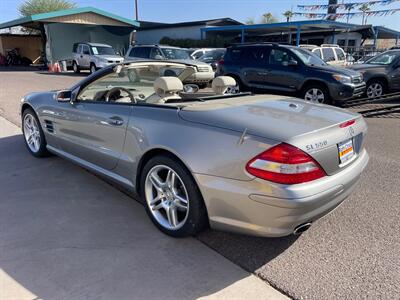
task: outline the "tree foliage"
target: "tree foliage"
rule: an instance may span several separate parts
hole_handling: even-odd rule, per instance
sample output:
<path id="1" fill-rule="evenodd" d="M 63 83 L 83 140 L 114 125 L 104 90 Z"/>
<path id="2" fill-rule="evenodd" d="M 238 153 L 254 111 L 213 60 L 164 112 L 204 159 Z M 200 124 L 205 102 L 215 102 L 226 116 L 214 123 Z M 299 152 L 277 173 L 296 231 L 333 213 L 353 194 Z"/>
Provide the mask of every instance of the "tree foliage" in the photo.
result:
<path id="1" fill-rule="evenodd" d="M 274 23 L 278 22 L 278 20 L 275 16 L 274 17 L 272 13 L 268 12 L 268 13 L 263 14 L 261 19 L 261 23 L 265 23 L 269 24 L 270 23 Z"/>
<path id="2" fill-rule="evenodd" d="M 26 0 L 25 2 L 20 5 L 18 9 L 20 14 L 25 17 L 37 14 L 55 11 L 67 9 L 76 8 L 76 4 L 67 0 Z"/>
<path id="3" fill-rule="evenodd" d="M 289 10 L 287 12 L 286 10 L 283 14 L 284 17 L 286 17 L 286 21 L 289 22 L 290 22 L 292 17 L 293 17 L 293 12 Z"/>

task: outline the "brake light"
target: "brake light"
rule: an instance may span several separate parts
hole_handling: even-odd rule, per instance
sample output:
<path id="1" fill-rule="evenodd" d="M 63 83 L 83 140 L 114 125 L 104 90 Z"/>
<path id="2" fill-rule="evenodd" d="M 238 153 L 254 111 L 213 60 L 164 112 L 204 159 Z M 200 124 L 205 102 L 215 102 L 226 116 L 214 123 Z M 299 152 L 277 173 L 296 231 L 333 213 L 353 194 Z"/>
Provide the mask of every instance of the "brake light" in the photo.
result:
<path id="1" fill-rule="evenodd" d="M 218 65 L 224 65 L 224 59 L 223 58 L 218 61 Z"/>
<path id="2" fill-rule="evenodd" d="M 312 181 L 326 176 L 325 172 L 318 163 L 313 158 L 303 151 L 298 148 L 288 144 L 281 143 L 260 154 L 248 162 L 246 169 L 249 173 L 259 178 L 278 183 L 285 184 L 297 184 Z"/>
<path id="3" fill-rule="evenodd" d="M 345 128 L 354 124 L 355 122 L 354 118 L 353 120 L 351 120 L 341 124 L 340 125 L 339 127 L 341 128 Z"/>

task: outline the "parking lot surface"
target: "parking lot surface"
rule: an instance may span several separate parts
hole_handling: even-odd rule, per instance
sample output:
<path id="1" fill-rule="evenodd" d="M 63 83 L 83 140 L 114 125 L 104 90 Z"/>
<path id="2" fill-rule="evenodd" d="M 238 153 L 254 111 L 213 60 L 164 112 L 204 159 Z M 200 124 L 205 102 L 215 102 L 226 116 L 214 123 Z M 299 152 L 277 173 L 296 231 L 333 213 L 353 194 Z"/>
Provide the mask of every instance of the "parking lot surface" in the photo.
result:
<path id="1" fill-rule="evenodd" d="M 191 240 L 170 239 L 150 228 L 143 230 L 149 223 L 143 209 L 129 198 L 100 180 L 81 169 L 54 157 L 47 160 L 31 159 L 23 147 L 21 137 L 4 140 L 0 147 L 2 155 L 1 189 L 5 205 L 13 212 L 1 218 L 1 228 L 34 228 L 36 236 L 27 233 L 15 236 L 12 230 L 4 230 L 8 242 L 12 242 L 13 246 L 0 260 L 6 258 L 14 262 L 17 257 L 21 259 L 21 263 L 8 268 L 9 274 L 23 282 L 44 283 L 50 278 L 48 289 L 56 280 L 60 285 L 60 291 L 66 291 L 79 276 L 86 276 L 91 272 L 103 274 L 95 277 L 91 291 L 126 277 L 123 271 L 132 268 L 131 260 L 150 247 L 175 248 L 184 256 L 189 255 L 189 260 L 204 264 L 204 269 L 198 274 L 190 273 L 200 279 L 199 284 L 192 280 L 193 286 L 203 285 L 202 276 L 208 277 L 219 270 L 211 261 L 201 261 L 202 257 L 190 256 L 190 252 L 200 247 Z M 201 234 L 198 239 L 238 265 L 262 278 L 286 294 L 297 299 L 397 299 L 400 292 L 400 202 L 400 163 L 398 157 L 400 146 L 400 120 L 392 118 L 366 120 L 369 126 L 367 146 L 370 156 L 370 162 L 358 186 L 350 198 L 331 214 L 318 221 L 303 236 L 274 239 L 248 237 L 210 230 Z M 67 87 L 81 77 L 39 74 L 32 72 L 0 72 L 1 91 L 0 98 L 0 114 L 16 124 L 20 123 L 18 114 L 19 100 L 26 92 Z M 223 286 L 233 284 L 236 274 L 228 280 L 221 275 L 215 275 L 215 284 L 221 280 Z M 53 263 L 62 268 L 63 272 L 58 278 L 54 272 L 45 272 Z M 90 244 L 94 236 L 99 237 L 100 245 L 107 244 L 106 250 Z M 73 244 L 76 237 L 84 249 L 69 248 L 61 245 Z M 129 281 L 124 280 L 113 289 L 129 290 Z M 141 270 L 133 275 L 150 280 L 147 273 L 140 275 L 147 268 L 144 262 Z M 182 263 L 177 271 L 185 273 L 193 265 Z M 12 201 L 15 193 L 24 197 L 22 203 L 16 204 Z M 29 247 L 36 239 L 40 240 L 40 246 L 33 250 Z M 148 231 L 153 235 L 157 242 L 147 240 Z M 36 271 L 44 278 L 32 279 Z M 68 203 L 64 210 L 58 207 L 64 203 Z M 50 192 L 38 186 L 53 188 Z M 97 268 L 102 263 L 109 268 Z M 78 252 L 80 264 L 74 257 Z M 210 289 L 215 291 L 221 288 L 214 286 Z M 54 240 L 60 247 L 52 246 Z M 168 255 L 169 250 L 158 255 Z M 66 280 L 65 285 L 60 284 L 62 280 Z M 2 167 L 7 162 L 8 169 Z M 148 268 L 156 268 L 151 263 Z"/>

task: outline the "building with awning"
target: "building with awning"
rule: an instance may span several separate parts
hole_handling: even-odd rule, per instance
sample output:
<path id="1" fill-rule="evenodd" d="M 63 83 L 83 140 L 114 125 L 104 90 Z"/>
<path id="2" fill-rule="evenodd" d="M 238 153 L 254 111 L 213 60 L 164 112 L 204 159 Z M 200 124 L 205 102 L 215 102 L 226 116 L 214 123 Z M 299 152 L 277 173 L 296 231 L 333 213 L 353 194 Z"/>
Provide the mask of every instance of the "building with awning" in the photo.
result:
<path id="1" fill-rule="evenodd" d="M 61 60 L 65 60 L 71 58 L 73 44 L 79 42 L 89 42 L 104 43 L 113 46 L 116 51 L 124 54 L 129 46 L 130 42 L 131 33 L 140 26 L 139 22 L 121 17 L 92 7 L 83 7 L 38 14 L 13 20 L 0 24 L 0 29 L 12 28 L 18 26 L 42 32 L 45 37 L 41 42 L 42 47 L 41 51 L 45 50 L 46 58 L 48 62 L 53 63 Z M 12 33 L 6 33 L 8 39 L 12 39 Z M 24 44 L 18 43 L 19 47 L 23 48 Z M 8 43 L 12 46 L 12 41 Z M 30 46 L 27 43 L 26 47 Z"/>

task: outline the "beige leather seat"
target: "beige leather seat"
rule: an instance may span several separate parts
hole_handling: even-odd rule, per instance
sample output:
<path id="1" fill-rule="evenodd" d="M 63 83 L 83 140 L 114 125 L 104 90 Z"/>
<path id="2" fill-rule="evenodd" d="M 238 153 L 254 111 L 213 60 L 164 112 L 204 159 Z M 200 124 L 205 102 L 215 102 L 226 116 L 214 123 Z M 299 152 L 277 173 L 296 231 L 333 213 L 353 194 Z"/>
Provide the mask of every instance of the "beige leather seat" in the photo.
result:
<path id="1" fill-rule="evenodd" d="M 170 99 L 181 99 L 179 93 L 183 91 L 183 83 L 179 78 L 175 77 L 160 77 L 155 80 L 154 85 L 153 84 L 155 93 L 149 96 L 146 100 L 147 103 L 163 103 Z"/>
<path id="2" fill-rule="evenodd" d="M 212 82 L 212 88 L 214 92 L 218 95 L 223 95 L 229 92 L 230 89 L 234 89 L 236 86 L 236 80 L 233 78 L 229 76 L 218 76 L 220 77 L 216 77 Z"/>

